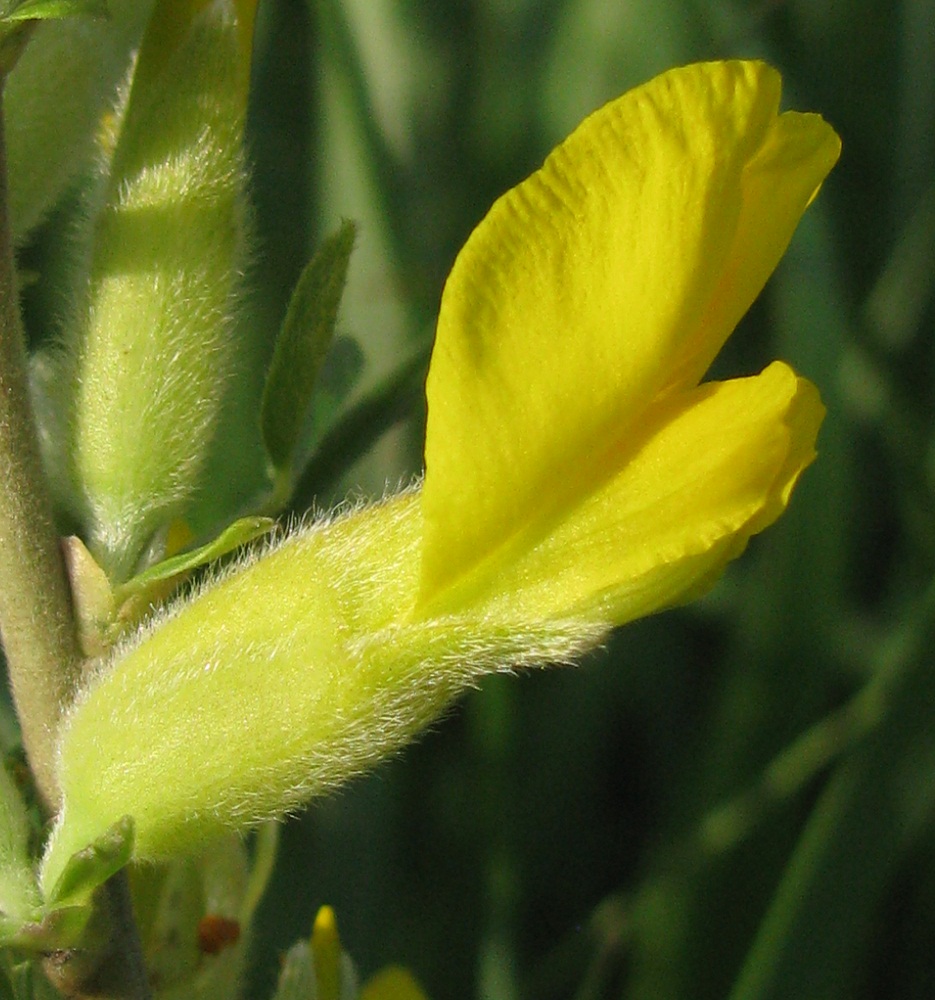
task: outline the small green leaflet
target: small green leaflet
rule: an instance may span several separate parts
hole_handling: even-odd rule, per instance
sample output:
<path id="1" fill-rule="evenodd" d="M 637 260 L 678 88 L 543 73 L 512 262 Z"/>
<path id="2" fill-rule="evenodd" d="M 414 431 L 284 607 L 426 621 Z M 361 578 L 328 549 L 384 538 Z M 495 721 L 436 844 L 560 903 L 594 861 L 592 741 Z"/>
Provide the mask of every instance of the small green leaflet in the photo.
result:
<path id="1" fill-rule="evenodd" d="M 50 894 L 47 904 L 48 910 L 88 904 L 94 890 L 128 863 L 132 854 L 134 825 L 132 817 L 125 816 L 112 825 L 101 837 L 70 858 Z"/>
<path id="2" fill-rule="evenodd" d="M 225 555 L 272 530 L 276 522 L 269 517 L 251 516 L 236 520 L 212 541 L 196 549 L 166 559 L 154 565 L 117 588 L 114 593 L 115 603 L 118 608 L 129 600 L 144 597 L 149 593 L 161 591 L 166 583 Z"/>
<path id="3" fill-rule="evenodd" d="M 264 442 L 275 470 L 290 470 L 301 429 L 324 359 L 332 340 L 356 232 L 355 224 L 345 221 L 339 230 L 324 242 L 299 278 L 278 336 L 264 388 L 261 411 L 261 425 Z"/>

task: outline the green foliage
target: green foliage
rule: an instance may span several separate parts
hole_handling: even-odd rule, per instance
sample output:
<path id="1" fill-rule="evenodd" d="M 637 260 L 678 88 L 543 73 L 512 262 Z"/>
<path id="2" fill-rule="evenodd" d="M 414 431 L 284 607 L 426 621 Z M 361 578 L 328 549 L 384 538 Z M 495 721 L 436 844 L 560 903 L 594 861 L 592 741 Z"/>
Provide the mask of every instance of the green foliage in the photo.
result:
<path id="1" fill-rule="evenodd" d="M 3 995 L 11 1000 L 60 1000 L 60 995 L 52 986 L 35 963 L 21 960 L 8 952 L 0 956 L 0 987 L 4 990 Z"/>
<path id="2" fill-rule="evenodd" d="M 293 293 L 277 340 L 265 383 L 260 416 L 264 440 L 274 468 L 288 473 L 291 469 L 305 414 L 308 410 L 321 368 L 332 340 L 355 236 L 355 226 L 346 221 L 338 232 L 325 241 L 302 273 Z"/>
<path id="3" fill-rule="evenodd" d="M 114 605 L 119 608 L 130 602 L 142 606 L 156 605 L 194 570 L 208 565 L 270 532 L 276 526 L 273 519 L 260 516 L 249 516 L 233 522 L 216 537 L 203 545 L 162 560 L 146 569 L 118 587 L 113 594 Z"/>

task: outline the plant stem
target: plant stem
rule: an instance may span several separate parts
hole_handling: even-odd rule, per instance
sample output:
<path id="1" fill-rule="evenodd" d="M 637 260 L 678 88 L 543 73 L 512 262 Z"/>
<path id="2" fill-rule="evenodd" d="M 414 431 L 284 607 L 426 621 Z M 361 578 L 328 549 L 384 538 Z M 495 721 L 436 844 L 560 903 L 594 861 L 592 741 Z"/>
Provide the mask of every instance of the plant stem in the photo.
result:
<path id="1" fill-rule="evenodd" d="M 53 768 L 55 736 L 61 715 L 71 698 L 81 664 L 70 594 L 42 469 L 28 391 L 25 339 L 20 316 L 7 204 L 5 143 L 2 108 L 0 102 L 0 630 L 25 748 L 40 792 L 51 812 L 60 802 Z"/>

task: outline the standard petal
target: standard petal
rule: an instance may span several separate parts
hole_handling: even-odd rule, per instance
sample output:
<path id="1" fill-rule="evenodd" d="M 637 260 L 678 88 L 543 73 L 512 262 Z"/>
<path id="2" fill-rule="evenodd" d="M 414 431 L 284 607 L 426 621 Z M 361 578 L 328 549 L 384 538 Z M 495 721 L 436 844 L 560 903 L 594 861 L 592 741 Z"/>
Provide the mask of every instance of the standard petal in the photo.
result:
<path id="1" fill-rule="evenodd" d="M 461 595 L 463 601 L 479 594 L 485 614 L 515 620 L 581 617 L 615 626 L 697 595 L 743 549 L 749 537 L 774 521 L 785 507 L 795 481 L 814 456 L 814 443 L 824 410 L 814 387 L 781 363 L 774 363 L 757 377 L 703 385 L 656 405 L 646 416 L 635 439 L 619 441 L 615 449 L 623 465 L 618 475 L 595 490 L 574 513 L 557 524 L 547 538 L 531 548 L 516 540 L 521 555 L 513 565 L 505 561 L 494 577 L 474 581 L 475 586 Z"/>
<path id="2" fill-rule="evenodd" d="M 761 63 L 732 62 L 690 66 L 663 75 L 596 112 L 548 159 L 542 169 L 497 202 L 469 240 L 455 264 L 444 293 L 428 386 L 422 597 L 425 602 L 550 510 L 570 504 L 594 475 L 595 449 L 625 428 L 661 392 L 697 379 L 772 270 L 800 215 L 833 162 L 837 147 L 835 133 L 816 116 L 778 116 L 779 75 Z"/>

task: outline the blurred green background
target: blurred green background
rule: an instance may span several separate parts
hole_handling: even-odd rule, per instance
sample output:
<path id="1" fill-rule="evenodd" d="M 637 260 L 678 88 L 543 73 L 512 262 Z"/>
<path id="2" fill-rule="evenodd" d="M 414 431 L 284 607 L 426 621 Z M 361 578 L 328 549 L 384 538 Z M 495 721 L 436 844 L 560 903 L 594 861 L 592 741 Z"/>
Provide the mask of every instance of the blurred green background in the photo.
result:
<path id="1" fill-rule="evenodd" d="M 336 345 L 308 429 L 309 466 L 297 507 L 327 506 L 355 492 L 373 497 L 418 472 L 424 415 L 421 388 L 442 283 L 458 249 L 495 197 L 528 175 L 584 115 L 624 90 L 677 63 L 734 56 L 766 58 L 783 72 L 786 106 L 821 112 L 843 136 L 843 156 L 766 291 L 716 363 L 717 375 L 746 374 L 781 356 L 819 385 L 828 407 L 818 461 L 805 476 L 787 516 L 760 538 L 705 601 L 628 627 L 578 668 L 491 680 L 456 707 L 416 747 L 287 824 L 273 886 L 262 908 L 251 997 L 269 995 L 282 951 L 308 931 L 319 904 L 334 905 L 345 945 L 365 974 L 390 961 L 410 965 L 432 1000 L 487 1000 L 932 998 L 935 992 L 935 679 L 928 640 L 935 637 L 935 453 L 932 449 L 935 244 L 935 5 L 929 0 L 318 0 L 261 0 L 250 132 L 257 245 L 243 325 L 248 363 L 227 415 L 227 446 L 215 456 L 202 513 L 206 525 L 256 492 L 259 444 L 255 413 L 265 365 L 294 281 L 320 239 L 348 217 L 361 224 Z M 45 262 L 41 231 L 24 260 Z"/>
<path id="2" fill-rule="evenodd" d="M 366 972 L 392 960 L 409 964 L 434 1000 L 550 1000 L 554 998 L 929 998 L 935 995 L 935 673 L 929 668 L 935 549 L 932 301 L 935 249 L 935 4 L 921 0 L 769 0 L 731 3 L 708 0 L 277 0 L 261 5 L 251 146 L 256 165 L 258 329 L 275 330 L 297 272 L 320 238 L 348 216 L 362 227 L 340 324 L 345 364 L 333 364 L 335 402 L 354 367 L 362 371 L 349 401 L 323 404 L 311 434 L 322 445 L 312 464 L 304 498 L 325 505 L 355 489 L 372 496 L 420 469 L 421 371 L 444 278 L 460 245 L 495 197 L 527 175 L 586 113 L 633 85 L 679 62 L 734 56 L 766 58 L 783 72 L 786 106 L 821 112 L 841 133 L 845 152 L 772 281 L 717 363 L 716 374 L 746 374 L 781 356 L 819 384 L 829 409 L 817 463 L 806 475 L 787 516 L 749 549 L 705 602 L 628 627 L 579 668 L 489 681 L 399 759 L 290 822 L 260 931 L 258 984 L 274 976 L 278 951 L 307 931 L 318 904 L 334 904 L 346 946 Z M 362 398 L 368 420 L 347 419 Z"/>

